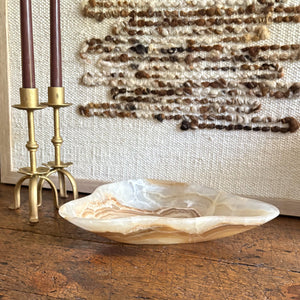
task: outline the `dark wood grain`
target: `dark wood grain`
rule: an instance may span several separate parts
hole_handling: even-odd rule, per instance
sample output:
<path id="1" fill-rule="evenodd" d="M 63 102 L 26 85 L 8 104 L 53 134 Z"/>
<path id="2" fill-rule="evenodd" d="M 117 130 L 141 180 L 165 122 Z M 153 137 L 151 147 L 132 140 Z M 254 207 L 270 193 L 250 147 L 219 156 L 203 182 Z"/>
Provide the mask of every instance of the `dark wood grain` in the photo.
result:
<path id="1" fill-rule="evenodd" d="M 1 290 L 0 288 L 0 299 L 2 300 L 21 299 L 40 300 L 47 300 L 58 299 L 58 298 L 47 296 L 40 295 L 31 293 L 28 293 L 11 290 Z"/>
<path id="2" fill-rule="evenodd" d="M 300 236 L 300 220 L 296 218 L 281 217 L 256 229 L 232 237 L 204 243 L 163 246 L 143 246 L 119 244 L 79 229 L 60 218 L 53 206 L 50 192 L 45 190 L 43 206 L 40 210 L 40 222 L 33 226 L 28 224 L 28 206 L 26 202 L 27 192 L 25 187 L 22 193 L 23 201 L 21 209 L 17 211 L 9 211 L 7 207 L 13 196 L 13 186 L 0 185 L 0 299 L 231 299 L 300 299 L 300 260 L 299 256 Z"/>

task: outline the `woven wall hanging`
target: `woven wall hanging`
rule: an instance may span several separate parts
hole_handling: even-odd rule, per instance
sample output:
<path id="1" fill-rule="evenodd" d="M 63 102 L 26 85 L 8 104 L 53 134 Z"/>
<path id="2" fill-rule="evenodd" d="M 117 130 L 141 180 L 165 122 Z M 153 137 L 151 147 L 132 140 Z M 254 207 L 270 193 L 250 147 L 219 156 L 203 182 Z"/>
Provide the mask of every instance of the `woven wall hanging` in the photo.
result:
<path id="1" fill-rule="evenodd" d="M 281 207 L 292 207 L 291 211 L 297 211 L 300 191 L 300 107 L 299 86 L 300 76 L 299 47 L 300 43 L 299 0 L 277 1 L 232 0 L 188 1 L 183 0 L 149 1 L 126 0 L 114 1 L 61 1 L 63 73 L 63 81 L 66 91 L 66 101 L 74 104 L 70 109 L 61 112 L 61 131 L 65 141 L 62 148 L 62 160 L 75 162 L 70 172 L 78 179 L 80 190 L 90 192 L 100 183 L 136 178 L 148 178 L 201 183 L 217 189 L 267 200 Z M 40 101 L 45 103 L 50 82 L 49 73 L 49 41 L 45 40 L 49 30 L 49 8 L 43 1 L 32 0 L 36 67 L 36 83 L 40 91 Z M 20 57 L 19 8 L 13 1 L 8 1 L 9 99 L 7 106 L 18 103 L 21 83 Z M 11 147 L 8 160 L 11 164 L 11 175 L 2 177 L 13 183 L 16 177 L 15 171 L 24 165 L 28 154 L 25 146 L 27 137 L 22 134 L 27 125 L 23 115 L 17 111 L 11 111 Z M 51 109 L 36 113 L 37 125 L 36 138 L 40 147 L 37 153 L 39 164 L 49 161 L 55 156 L 49 142 L 53 136 Z"/>
<path id="2" fill-rule="evenodd" d="M 282 63 L 300 61 L 300 44 L 275 44 L 269 42 L 271 35 L 270 28 L 283 23 L 300 24 L 300 6 L 286 4 L 282 1 L 194 1 L 158 2 L 154 1 L 112 1 L 83 1 L 82 12 L 85 17 L 95 19 L 100 25 L 107 19 L 114 19 L 110 34 L 103 37 L 94 36 L 84 42 L 80 52 L 80 57 L 85 63 L 94 65 L 96 72 L 83 74 L 82 83 L 87 86 L 107 85 L 110 89 L 110 102 L 102 101 L 79 106 L 81 115 L 88 116 L 155 119 L 161 122 L 165 120 L 180 120 L 182 130 L 205 128 L 213 129 L 267 131 L 286 133 L 298 131 L 300 125 L 295 118 L 288 115 L 276 116 L 264 102 L 264 98 L 270 98 L 276 101 L 294 102 L 300 91 L 300 82 L 284 82 L 283 78 L 288 69 Z"/>

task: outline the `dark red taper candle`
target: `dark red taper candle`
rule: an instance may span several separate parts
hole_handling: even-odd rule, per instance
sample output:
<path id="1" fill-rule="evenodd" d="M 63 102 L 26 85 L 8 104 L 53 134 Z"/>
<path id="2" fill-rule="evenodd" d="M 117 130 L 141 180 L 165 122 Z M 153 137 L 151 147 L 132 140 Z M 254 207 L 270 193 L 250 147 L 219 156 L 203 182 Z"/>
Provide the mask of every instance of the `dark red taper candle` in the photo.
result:
<path id="1" fill-rule="evenodd" d="M 62 69 L 61 48 L 61 41 L 60 18 L 60 0 L 50 0 L 50 52 L 51 80 L 51 87 L 62 87 Z"/>
<path id="2" fill-rule="evenodd" d="M 32 17 L 31 0 L 20 0 L 20 4 L 21 26 L 21 41 L 22 63 L 22 76 L 23 88 L 35 88 L 35 79 L 34 56 L 33 38 L 32 23 Z"/>

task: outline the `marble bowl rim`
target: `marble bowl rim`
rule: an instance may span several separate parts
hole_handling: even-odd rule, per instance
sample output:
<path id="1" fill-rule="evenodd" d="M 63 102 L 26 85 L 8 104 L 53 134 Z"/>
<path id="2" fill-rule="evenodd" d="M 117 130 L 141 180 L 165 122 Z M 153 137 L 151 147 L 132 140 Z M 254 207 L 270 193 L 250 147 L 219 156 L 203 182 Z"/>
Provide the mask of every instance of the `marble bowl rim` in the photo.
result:
<path id="1" fill-rule="evenodd" d="M 194 185 L 205 186 L 195 183 L 187 183 L 163 180 L 141 179 L 134 179 L 132 180 L 126 180 L 104 184 L 97 187 L 91 194 L 75 200 L 70 201 L 62 205 L 59 209 L 59 215 L 63 218 L 71 222 L 71 220 L 76 221 L 81 221 L 92 222 L 96 225 L 109 224 L 113 226 L 119 224 L 121 221 L 130 225 L 132 221 L 144 223 L 146 225 L 154 225 L 156 226 L 169 224 L 170 226 L 174 226 L 180 220 L 181 226 L 184 226 L 184 223 L 188 224 L 197 223 L 205 223 L 205 221 L 218 221 L 218 225 L 235 225 L 258 226 L 268 222 L 277 217 L 280 213 L 279 209 L 273 205 L 262 201 L 230 193 L 224 192 L 225 194 L 230 195 L 230 194 L 240 198 L 245 199 L 265 207 L 265 209 L 259 209 L 263 213 L 252 216 L 243 216 L 233 215 L 229 216 L 223 215 L 206 215 L 198 217 L 188 218 L 182 218 L 158 216 L 136 216 L 117 218 L 103 220 L 103 219 L 86 218 L 67 215 L 64 210 L 69 206 L 74 204 L 76 202 L 82 202 L 87 201 L 94 196 L 94 194 L 104 186 L 117 184 L 122 182 L 126 182 L 136 180 L 145 180 L 155 184 L 175 184 Z M 222 192 L 206 186 L 206 188 L 217 193 L 222 193 Z M 266 211 L 268 207 L 270 211 Z M 121 232 L 120 230 L 113 232 Z"/>

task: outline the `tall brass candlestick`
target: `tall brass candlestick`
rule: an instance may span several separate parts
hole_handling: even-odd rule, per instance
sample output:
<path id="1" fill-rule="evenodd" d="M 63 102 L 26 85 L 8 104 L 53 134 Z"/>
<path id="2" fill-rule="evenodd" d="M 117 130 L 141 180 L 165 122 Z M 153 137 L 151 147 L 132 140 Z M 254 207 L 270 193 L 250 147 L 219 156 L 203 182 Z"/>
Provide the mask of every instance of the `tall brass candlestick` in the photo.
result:
<path id="1" fill-rule="evenodd" d="M 28 130 L 29 140 L 26 145 L 30 155 L 30 167 L 21 168 L 18 172 L 24 175 L 17 183 L 14 190 L 14 202 L 10 208 L 12 209 L 16 209 L 20 208 L 20 192 L 22 183 L 28 179 L 29 181 L 29 198 L 30 212 L 29 221 L 33 223 L 38 222 L 38 185 L 40 180 L 42 179 L 47 181 L 51 187 L 54 193 L 54 198 L 56 206 L 58 206 L 57 192 L 54 185 L 50 179 L 44 176 L 48 173 L 49 168 L 42 167 L 38 168 L 36 160 L 36 152 L 38 149 L 38 145 L 35 139 L 34 114 L 34 111 L 45 108 L 45 105 L 39 105 L 38 98 L 38 91 L 35 87 L 34 51 L 33 46 L 32 19 L 31 0 L 20 0 L 21 29 L 22 61 L 22 76 L 23 88 L 20 89 L 20 97 L 21 101 L 20 105 L 14 105 L 15 108 L 27 111 Z"/>
<path id="2" fill-rule="evenodd" d="M 68 179 L 72 187 L 74 199 L 78 198 L 78 194 L 77 185 L 74 177 L 65 169 L 73 164 L 71 162 L 65 163 L 61 161 L 61 147 L 63 140 L 60 134 L 60 119 L 59 110 L 60 108 L 72 105 L 64 102 L 64 87 L 48 87 L 48 101 L 47 105 L 53 108 L 54 116 L 54 137 L 51 139 L 55 149 L 55 160 L 49 162 L 45 165 L 51 169 L 46 176 L 47 178 L 56 172 L 58 174 L 59 184 L 60 196 L 67 199 L 67 194 L 65 182 L 65 176 Z M 42 179 L 39 184 L 40 194 L 41 192 L 41 186 L 44 184 Z M 41 193 L 39 198 L 41 200 Z M 38 202 L 41 204 L 41 201 Z"/>
<path id="3" fill-rule="evenodd" d="M 47 177 L 55 173 L 58 173 L 60 196 L 67 199 L 67 194 L 65 182 L 65 176 L 70 181 L 73 191 L 74 200 L 78 197 L 78 194 L 76 182 L 74 178 L 65 168 L 69 167 L 73 163 L 63 163 L 61 160 L 61 147 L 63 140 L 60 134 L 60 120 L 59 109 L 70 105 L 72 104 L 65 103 L 65 96 L 64 89 L 62 86 L 62 69 L 61 46 L 60 17 L 60 0 L 50 0 L 50 43 L 51 87 L 48 88 L 48 106 L 53 108 L 54 116 L 54 136 L 52 140 L 55 150 L 55 160 L 44 165 L 52 169 L 47 173 Z M 41 204 L 41 187 L 44 181 L 41 181 L 39 185 L 40 193 L 40 199 L 39 204 Z"/>
<path id="4" fill-rule="evenodd" d="M 46 107 L 38 104 L 38 90 L 35 88 L 21 88 L 20 91 L 21 104 L 12 106 L 18 109 L 27 111 L 28 131 L 29 140 L 26 145 L 26 147 L 30 154 L 30 167 L 21 168 L 18 172 L 24 175 L 17 183 L 14 190 L 14 204 L 9 208 L 14 209 L 20 209 L 20 197 L 21 187 L 24 181 L 28 179 L 29 181 L 29 197 L 30 213 L 29 220 L 32 224 L 38 222 L 38 209 L 39 193 L 39 189 L 38 185 L 41 180 L 46 180 L 49 184 L 53 191 L 54 195 L 54 199 L 56 207 L 58 207 L 58 199 L 57 192 L 55 186 L 52 181 L 48 178 L 46 176 L 49 171 L 49 168 L 43 167 L 37 167 L 36 157 L 36 153 L 38 149 L 38 145 L 35 139 L 34 112 L 35 110 L 39 110 Z"/>

